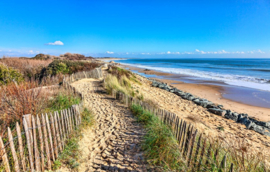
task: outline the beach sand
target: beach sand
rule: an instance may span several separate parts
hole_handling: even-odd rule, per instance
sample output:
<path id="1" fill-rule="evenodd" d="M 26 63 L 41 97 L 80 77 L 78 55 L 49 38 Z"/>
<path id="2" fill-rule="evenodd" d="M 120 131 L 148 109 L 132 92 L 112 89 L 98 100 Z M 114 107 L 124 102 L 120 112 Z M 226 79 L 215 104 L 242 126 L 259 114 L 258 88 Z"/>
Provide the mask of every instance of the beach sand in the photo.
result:
<path id="1" fill-rule="evenodd" d="M 229 109 L 232 111 L 239 113 L 246 113 L 250 116 L 262 121 L 270 121 L 270 109 L 262 107 L 254 106 L 231 100 L 223 97 L 223 95 L 225 91 L 224 87 L 217 85 L 202 84 L 186 83 L 179 81 L 177 81 L 170 78 L 184 77 L 186 76 L 177 75 L 179 76 L 169 73 L 165 73 L 157 71 L 152 70 L 148 71 L 145 71 L 145 69 L 134 67 L 133 66 L 121 65 L 121 67 L 127 68 L 134 71 L 135 70 L 139 72 L 139 73 L 143 73 L 149 75 L 164 76 L 165 79 L 161 79 L 153 77 L 151 77 L 155 79 L 166 83 L 181 90 L 192 94 L 199 97 L 204 98 L 213 102 L 217 104 L 219 104 L 223 105 L 225 109 Z M 167 77 L 171 79 L 166 79 L 166 77 Z"/>

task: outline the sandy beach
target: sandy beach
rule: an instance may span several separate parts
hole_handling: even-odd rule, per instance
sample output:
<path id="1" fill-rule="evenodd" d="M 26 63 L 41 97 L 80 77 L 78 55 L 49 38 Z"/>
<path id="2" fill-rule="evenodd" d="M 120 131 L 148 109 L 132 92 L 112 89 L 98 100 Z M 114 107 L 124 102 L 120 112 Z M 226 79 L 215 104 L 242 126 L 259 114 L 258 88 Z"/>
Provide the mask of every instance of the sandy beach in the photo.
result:
<path id="1" fill-rule="evenodd" d="M 185 76 L 170 74 L 172 73 L 166 73 L 152 70 L 148 71 L 144 71 L 146 70 L 141 68 L 131 66 L 123 65 L 120 66 L 123 67 L 133 71 L 138 71 L 136 72 L 146 74 L 148 75 L 163 76 L 164 79 L 160 79 L 156 77 L 151 77 L 175 87 L 183 91 L 188 92 L 199 97 L 207 99 L 215 103 L 223 105 L 225 109 L 229 109 L 238 113 L 246 113 L 250 116 L 262 121 L 270 121 L 270 109 L 262 107 L 249 105 L 244 103 L 231 100 L 223 97 L 224 94 L 226 90 L 222 86 L 205 84 L 201 84 L 187 83 L 179 81 L 172 79 L 171 78 L 174 78 L 185 77 Z M 167 79 L 165 78 L 169 78 L 171 79 Z"/>

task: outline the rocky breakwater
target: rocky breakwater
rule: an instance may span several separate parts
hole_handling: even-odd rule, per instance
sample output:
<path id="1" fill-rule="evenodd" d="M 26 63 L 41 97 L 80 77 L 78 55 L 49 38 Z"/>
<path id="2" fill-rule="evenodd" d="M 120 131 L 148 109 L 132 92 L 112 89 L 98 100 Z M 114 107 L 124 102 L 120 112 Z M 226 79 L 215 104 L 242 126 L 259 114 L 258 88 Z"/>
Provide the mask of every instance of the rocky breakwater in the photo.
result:
<path id="1" fill-rule="evenodd" d="M 208 111 L 212 113 L 234 121 L 241 124 L 245 125 L 248 129 L 253 130 L 261 134 L 265 135 L 270 136 L 270 122 L 267 122 L 259 121 L 255 119 L 248 116 L 248 114 L 241 113 L 239 114 L 230 110 L 228 110 L 224 109 L 222 105 L 218 105 L 212 102 L 207 100 L 182 91 L 174 87 L 170 86 L 165 83 L 157 81 L 153 79 L 147 79 L 152 82 L 152 86 L 160 88 L 172 93 L 176 94 L 184 99 L 191 101 L 200 106 L 207 108 Z"/>

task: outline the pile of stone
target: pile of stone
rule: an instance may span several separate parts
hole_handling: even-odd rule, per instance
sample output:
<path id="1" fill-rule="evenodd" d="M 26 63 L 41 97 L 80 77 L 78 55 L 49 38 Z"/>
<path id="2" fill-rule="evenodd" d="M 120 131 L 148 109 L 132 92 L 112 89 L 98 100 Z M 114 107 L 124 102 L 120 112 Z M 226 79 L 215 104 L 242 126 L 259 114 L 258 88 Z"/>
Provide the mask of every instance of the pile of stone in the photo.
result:
<path id="1" fill-rule="evenodd" d="M 235 112 L 231 112 L 230 110 L 225 110 L 222 105 L 217 105 L 212 102 L 205 99 L 200 98 L 189 93 L 184 92 L 174 87 L 170 86 L 165 83 L 157 81 L 153 79 L 147 79 L 152 82 L 152 86 L 160 88 L 172 93 L 176 94 L 184 99 L 191 101 L 198 105 L 208 109 L 208 111 L 212 113 L 232 120 L 238 123 L 245 125 L 248 129 L 253 130 L 261 134 L 265 135 L 270 136 L 270 122 L 265 122 L 259 121 L 250 117 L 248 117 L 248 114 L 242 114 L 244 113 L 239 114 Z"/>

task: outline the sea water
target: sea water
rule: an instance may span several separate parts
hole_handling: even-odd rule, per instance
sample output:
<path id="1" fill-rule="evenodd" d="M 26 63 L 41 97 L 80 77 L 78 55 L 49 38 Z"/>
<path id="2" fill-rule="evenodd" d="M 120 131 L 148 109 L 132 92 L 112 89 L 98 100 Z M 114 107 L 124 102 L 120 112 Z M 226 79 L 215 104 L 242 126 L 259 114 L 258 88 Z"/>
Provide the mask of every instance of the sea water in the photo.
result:
<path id="1" fill-rule="evenodd" d="M 120 63 L 147 69 L 155 70 L 168 73 L 184 75 L 186 77 L 174 78 L 169 78 L 180 81 L 207 84 L 217 84 L 221 82 L 225 84 L 225 93 L 223 97 L 255 106 L 270 108 L 270 59 L 232 58 L 159 58 L 129 58 L 131 59 L 119 60 L 114 61 Z"/>

